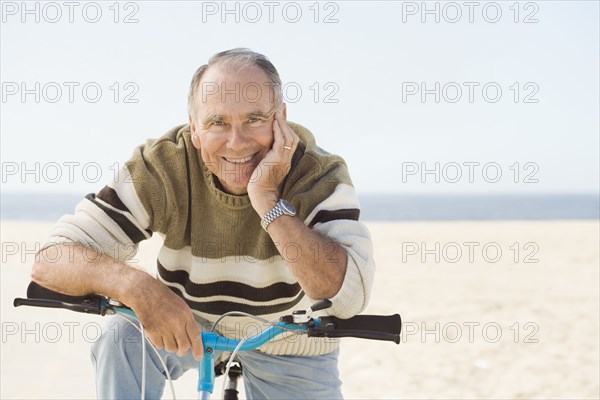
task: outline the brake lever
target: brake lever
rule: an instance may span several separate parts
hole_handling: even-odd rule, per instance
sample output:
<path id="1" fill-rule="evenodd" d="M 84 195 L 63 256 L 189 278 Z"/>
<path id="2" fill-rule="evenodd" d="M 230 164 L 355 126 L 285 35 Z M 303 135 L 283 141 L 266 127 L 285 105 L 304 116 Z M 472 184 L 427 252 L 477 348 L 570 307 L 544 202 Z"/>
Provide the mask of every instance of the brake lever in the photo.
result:
<path id="1" fill-rule="evenodd" d="M 121 306 L 121 304 L 105 297 L 100 295 L 72 296 L 53 291 L 38 284 L 32 280 L 27 289 L 27 298 L 15 298 L 12 304 L 16 307 L 23 306 L 29 306 L 51 308 L 62 308 L 77 312 L 100 315 L 115 314 L 113 307 L 117 306 Z"/>
<path id="2" fill-rule="evenodd" d="M 112 309 L 107 299 L 99 296 L 83 300 L 81 303 L 71 303 L 55 300 L 28 298 L 15 298 L 13 302 L 13 307 L 25 306 L 29 306 L 49 308 L 62 308 L 77 312 L 100 315 L 111 315 L 115 313 Z"/>
<path id="3" fill-rule="evenodd" d="M 312 312 L 319 311 L 328 308 L 332 306 L 332 302 L 328 299 L 324 299 L 317 302 L 312 305 L 306 310 L 299 310 L 293 311 L 292 315 L 288 315 L 280 317 L 279 321 L 286 323 L 302 324 L 307 323 L 312 320 Z"/>

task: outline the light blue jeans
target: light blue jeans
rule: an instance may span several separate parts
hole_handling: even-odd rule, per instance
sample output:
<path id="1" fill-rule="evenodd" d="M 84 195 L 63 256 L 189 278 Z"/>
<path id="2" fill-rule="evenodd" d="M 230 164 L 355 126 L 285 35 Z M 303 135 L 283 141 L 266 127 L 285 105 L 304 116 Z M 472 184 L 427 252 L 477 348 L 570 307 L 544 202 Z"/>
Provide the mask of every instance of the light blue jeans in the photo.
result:
<path id="1" fill-rule="evenodd" d="M 341 399 L 342 395 L 338 369 L 339 348 L 332 352 L 319 356 L 275 356 L 256 351 L 239 352 L 237 357 L 243 366 L 243 377 L 246 395 L 249 399 Z M 140 399 L 141 392 L 142 346 L 140 333 L 129 322 L 116 315 L 109 320 L 99 339 L 92 345 L 91 356 L 96 372 L 96 391 L 98 399 Z M 161 399 L 165 387 L 166 380 L 163 368 L 154 351 L 147 344 L 146 367 L 146 399 Z M 189 351 L 183 358 L 163 350 L 159 351 L 173 379 L 177 379 L 187 370 L 197 368 L 197 363 Z M 196 388 L 190 388 L 191 394 Z M 215 359 L 219 356 L 217 351 Z"/>

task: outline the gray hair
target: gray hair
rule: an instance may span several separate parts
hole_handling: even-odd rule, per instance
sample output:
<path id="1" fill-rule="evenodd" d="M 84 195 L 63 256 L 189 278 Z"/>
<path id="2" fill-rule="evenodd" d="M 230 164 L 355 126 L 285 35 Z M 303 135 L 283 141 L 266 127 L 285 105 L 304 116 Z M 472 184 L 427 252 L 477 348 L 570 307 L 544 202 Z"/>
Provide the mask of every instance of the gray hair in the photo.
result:
<path id="1" fill-rule="evenodd" d="M 265 72 L 270 82 L 273 98 L 278 109 L 282 109 L 283 99 L 281 79 L 274 65 L 269 61 L 267 57 L 259 53 L 254 52 L 246 48 L 235 48 L 215 54 L 209 59 L 208 63 L 198 68 L 194 74 L 190 86 L 188 96 L 188 114 L 194 116 L 195 102 L 198 89 L 202 76 L 207 69 L 212 66 L 223 65 L 240 69 L 251 66 L 256 66 Z"/>

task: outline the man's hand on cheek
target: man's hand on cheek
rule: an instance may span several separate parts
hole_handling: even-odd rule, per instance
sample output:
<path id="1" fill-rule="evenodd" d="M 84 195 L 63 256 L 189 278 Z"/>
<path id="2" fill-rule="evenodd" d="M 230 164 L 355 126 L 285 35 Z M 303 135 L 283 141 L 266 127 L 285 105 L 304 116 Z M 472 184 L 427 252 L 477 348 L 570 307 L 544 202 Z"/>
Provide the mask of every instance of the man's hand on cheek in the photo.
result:
<path id="1" fill-rule="evenodd" d="M 280 184 L 287 175 L 291 167 L 291 160 L 299 142 L 299 138 L 296 134 L 287 124 L 281 113 L 276 112 L 274 117 L 273 126 L 273 130 L 274 140 L 271 148 L 256 168 L 251 177 L 247 188 L 249 197 L 254 208 L 261 218 L 274 207 L 279 198 L 278 188 Z"/>

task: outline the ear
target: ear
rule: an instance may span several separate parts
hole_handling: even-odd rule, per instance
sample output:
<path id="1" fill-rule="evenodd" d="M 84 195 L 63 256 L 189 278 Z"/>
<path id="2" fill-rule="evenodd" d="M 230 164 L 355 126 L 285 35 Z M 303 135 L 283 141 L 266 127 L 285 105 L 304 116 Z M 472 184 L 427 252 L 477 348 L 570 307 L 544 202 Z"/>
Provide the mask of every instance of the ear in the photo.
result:
<path id="1" fill-rule="evenodd" d="M 287 121 L 287 108 L 285 103 L 283 103 L 282 110 L 282 112 L 281 112 L 284 119 L 285 120 Z"/>
<path id="2" fill-rule="evenodd" d="M 193 145 L 198 149 L 200 149 L 201 145 L 201 143 L 199 135 L 196 129 L 196 125 L 194 119 L 191 115 L 188 115 L 188 121 L 189 121 L 191 137 Z"/>

